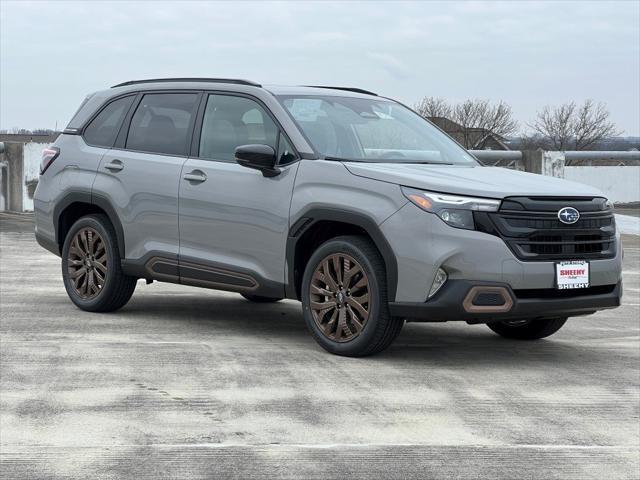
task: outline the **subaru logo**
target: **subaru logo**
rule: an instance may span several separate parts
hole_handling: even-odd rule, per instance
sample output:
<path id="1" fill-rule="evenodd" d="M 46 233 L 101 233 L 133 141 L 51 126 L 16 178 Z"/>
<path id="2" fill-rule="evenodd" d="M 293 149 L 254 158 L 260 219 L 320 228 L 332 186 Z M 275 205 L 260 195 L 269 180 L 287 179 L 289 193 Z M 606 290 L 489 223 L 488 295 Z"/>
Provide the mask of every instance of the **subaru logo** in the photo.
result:
<path id="1" fill-rule="evenodd" d="M 564 207 L 558 211 L 558 218 L 562 223 L 567 224 L 573 224 L 577 222 L 580 218 L 580 214 L 576 208 L 570 207 Z"/>

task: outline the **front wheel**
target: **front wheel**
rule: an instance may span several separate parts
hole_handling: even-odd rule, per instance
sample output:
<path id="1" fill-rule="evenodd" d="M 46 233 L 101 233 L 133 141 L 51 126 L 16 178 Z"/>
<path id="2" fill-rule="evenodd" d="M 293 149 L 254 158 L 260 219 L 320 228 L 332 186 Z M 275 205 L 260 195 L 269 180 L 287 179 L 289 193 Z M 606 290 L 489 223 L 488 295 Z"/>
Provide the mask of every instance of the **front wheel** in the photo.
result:
<path id="1" fill-rule="evenodd" d="M 496 333 L 507 338 L 523 340 L 534 340 L 547 337 L 557 332 L 567 321 L 567 317 L 559 317 L 561 318 L 521 320 L 505 321 L 492 323 L 488 323 L 487 326 Z"/>
<path id="2" fill-rule="evenodd" d="M 308 261 L 304 274 L 301 293 L 304 317 L 308 328 L 317 342 L 326 350 L 335 354 L 354 357 L 370 355 L 381 351 L 388 347 L 399 334 L 404 323 L 403 319 L 391 316 L 388 306 L 385 264 L 375 245 L 367 238 L 356 236 L 343 236 L 327 241 L 316 250 Z"/>

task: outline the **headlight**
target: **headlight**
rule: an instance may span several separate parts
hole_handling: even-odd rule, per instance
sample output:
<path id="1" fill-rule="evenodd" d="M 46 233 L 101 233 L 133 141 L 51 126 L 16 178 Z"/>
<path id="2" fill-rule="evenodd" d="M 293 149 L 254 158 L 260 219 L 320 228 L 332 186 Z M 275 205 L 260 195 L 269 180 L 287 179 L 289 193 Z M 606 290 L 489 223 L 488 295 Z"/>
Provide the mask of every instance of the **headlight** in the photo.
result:
<path id="1" fill-rule="evenodd" d="M 454 227 L 473 230 L 474 228 L 473 211 L 477 211 L 494 212 L 498 210 L 500 204 L 500 200 L 487 199 L 481 198 L 452 195 L 418 190 L 412 188 L 402 187 L 403 194 L 413 203 L 420 208 L 428 212 L 436 214 L 446 223 Z"/>

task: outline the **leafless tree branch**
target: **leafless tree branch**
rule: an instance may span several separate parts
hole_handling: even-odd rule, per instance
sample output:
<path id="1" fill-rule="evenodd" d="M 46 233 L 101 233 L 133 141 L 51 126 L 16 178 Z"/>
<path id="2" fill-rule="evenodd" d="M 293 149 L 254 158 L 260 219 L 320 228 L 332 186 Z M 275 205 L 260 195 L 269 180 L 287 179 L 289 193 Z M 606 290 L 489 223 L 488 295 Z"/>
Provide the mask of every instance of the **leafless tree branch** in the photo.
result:
<path id="1" fill-rule="evenodd" d="M 425 97 L 415 105 L 416 111 L 426 118 L 433 118 L 444 117 L 458 124 L 461 128 L 455 131 L 446 131 L 455 137 L 467 148 L 483 148 L 477 144 L 484 136 L 491 134 L 502 136 L 507 136 L 516 132 L 518 128 L 518 123 L 513 117 L 511 107 L 502 101 L 493 105 L 489 100 L 481 99 L 469 99 L 455 105 L 451 105 L 441 98 L 431 97 Z"/>
<path id="2" fill-rule="evenodd" d="M 581 106 L 577 106 L 575 102 L 566 103 L 555 107 L 545 106 L 537 115 L 533 123 L 528 125 L 555 150 L 564 151 L 571 148 L 575 150 L 586 150 L 602 139 L 620 134 L 615 125 L 609 118 L 610 114 L 605 105 L 601 103 L 595 103 L 591 100 L 586 100 Z"/>
<path id="3" fill-rule="evenodd" d="M 423 99 L 414 105 L 414 110 L 422 116 L 426 118 L 442 117 L 446 118 L 450 118 L 451 112 L 451 107 L 443 98 L 429 97 L 424 97 Z"/>

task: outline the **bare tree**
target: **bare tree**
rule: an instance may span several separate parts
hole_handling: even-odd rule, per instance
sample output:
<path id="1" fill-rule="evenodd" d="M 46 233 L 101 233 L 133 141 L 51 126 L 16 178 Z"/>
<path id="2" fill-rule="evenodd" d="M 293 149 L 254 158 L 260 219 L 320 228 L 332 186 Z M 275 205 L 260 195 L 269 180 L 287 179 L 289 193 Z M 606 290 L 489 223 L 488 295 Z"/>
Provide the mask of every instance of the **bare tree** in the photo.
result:
<path id="1" fill-rule="evenodd" d="M 563 151 L 570 149 L 579 150 L 586 150 L 602 139 L 620 134 L 615 125 L 609 118 L 609 113 L 605 105 L 601 103 L 595 103 L 591 100 L 586 100 L 581 106 L 577 106 L 575 102 L 566 103 L 555 107 L 546 106 L 539 112 L 530 127 L 550 145 L 554 150 Z"/>
<path id="2" fill-rule="evenodd" d="M 565 151 L 570 143 L 573 127 L 573 118 L 575 114 L 575 102 L 570 103 L 561 105 L 553 108 L 546 106 L 538 113 L 536 119 L 532 125 L 530 125 L 533 130 L 545 139 L 551 146 L 554 150 Z"/>
<path id="3" fill-rule="evenodd" d="M 461 132 L 462 142 L 466 148 L 483 148 L 477 143 L 484 139 L 489 133 L 503 137 L 514 133 L 518 128 L 518 122 L 514 119 L 511 107 L 502 101 L 496 104 L 491 104 L 490 100 L 478 99 L 470 99 L 454 106 L 452 113 L 451 119 L 462 127 Z"/>
<path id="4" fill-rule="evenodd" d="M 481 99 L 469 99 L 455 105 L 451 105 L 441 98 L 431 97 L 425 97 L 413 107 L 422 116 L 430 119 L 467 148 L 483 148 L 482 142 L 491 134 L 504 137 L 514 133 L 518 128 L 518 123 L 513 117 L 511 107 L 502 101 L 493 105 L 489 100 Z M 439 118 L 447 118 L 450 122 L 438 122 Z"/>
<path id="5" fill-rule="evenodd" d="M 600 103 L 595 104 L 590 98 L 577 110 L 573 133 L 574 137 L 574 146 L 575 150 L 583 150 L 588 149 L 597 142 L 605 138 L 619 135 L 623 132 L 618 130 L 615 124 L 609 119 L 610 113 L 604 104 Z"/>
<path id="6" fill-rule="evenodd" d="M 429 97 L 425 97 L 413 106 L 415 111 L 425 118 L 450 118 L 452 110 L 452 108 L 443 98 Z"/>
<path id="7" fill-rule="evenodd" d="M 516 150 L 534 150 L 538 149 L 549 150 L 554 150 L 550 143 L 548 139 L 537 133 L 524 133 L 517 139 Z"/>

